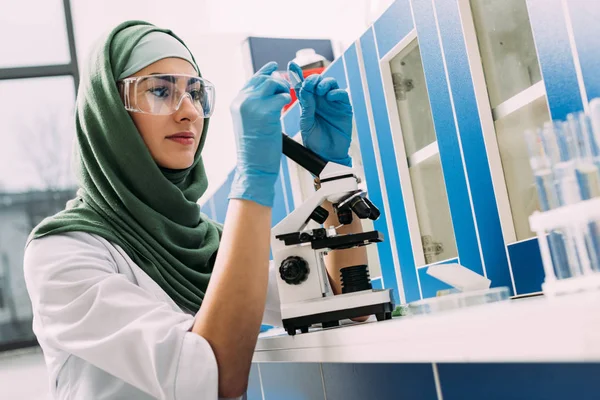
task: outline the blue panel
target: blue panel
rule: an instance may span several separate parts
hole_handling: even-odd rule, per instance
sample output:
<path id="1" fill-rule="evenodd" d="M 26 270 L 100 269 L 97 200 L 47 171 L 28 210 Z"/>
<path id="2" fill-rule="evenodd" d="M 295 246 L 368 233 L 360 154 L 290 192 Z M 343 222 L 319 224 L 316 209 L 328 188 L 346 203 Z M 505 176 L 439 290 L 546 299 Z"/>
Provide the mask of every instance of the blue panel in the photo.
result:
<path id="1" fill-rule="evenodd" d="M 541 291 L 541 286 L 544 279 L 544 273 L 540 250 L 537 238 L 532 239 L 509 245 L 508 250 L 514 278 L 517 294 L 523 294 Z"/>
<path id="2" fill-rule="evenodd" d="M 383 283 L 382 278 L 371 279 L 371 284 L 373 289 L 383 289 Z"/>
<path id="3" fill-rule="evenodd" d="M 324 400 L 324 396 L 321 373 L 319 364 L 265 363 L 261 363 L 260 367 L 265 400 Z"/>
<path id="4" fill-rule="evenodd" d="M 290 136 L 295 136 L 300 130 L 300 107 L 298 102 L 296 101 L 293 106 L 289 108 L 282 118 L 283 120 L 283 124 L 284 132 Z"/>
<path id="5" fill-rule="evenodd" d="M 505 286 L 512 287 L 510 273 L 496 200 L 479 115 L 476 111 L 477 105 L 463 36 L 460 16 L 457 1 L 437 0 L 435 4 L 451 87 L 455 110 L 471 194 L 487 276 L 492 282 L 492 286 Z"/>
<path id="6" fill-rule="evenodd" d="M 215 207 L 215 220 L 220 223 L 224 223 L 226 215 L 229 199 L 228 201 L 228 196 L 230 191 L 233 180 L 234 175 L 234 171 L 229 173 L 229 174 L 226 180 L 213 196 Z"/>
<path id="7" fill-rule="evenodd" d="M 598 38 L 600 38 L 600 3 L 587 0 L 567 0 L 572 23 L 575 40 L 588 99 L 592 99 L 600 97 L 600 69 L 600 56 L 598 52 Z"/>
<path id="8" fill-rule="evenodd" d="M 432 367 L 431 364 L 323 364 L 323 376 L 325 384 L 326 399 L 362 400 L 367 399 L 400 399 L 423 400 L 437 400 Z"/>
<path id="9" fill-rule="evenodd" d="M 260 384 L 260 380 L 258 368 L 258 364 L 252 363 L 249 378 L 249 382 L 247 391 L 246 396 L 247 394 L 247 400 L 262 400 L 262 390 Z"/>
<path id="10" fill-rule="evenodd" d="M 413 20 L 411 14 L 410 5 L 408 0 L 396 0 L 383 14 L 374 24 L 375 33 L 380 56 L 382 57 L 387 53 L 407 35 L 414 28 Z"/>
<path id="11" fill-rule="evenodd" d="M 287 198 L 287 205 L 289 210 L 291 211 L 295 208 L 293 195 L 291 185 L 291 180 L 286 156 L 283 156 L 282 161 L 282 178 L 284 182 L 285 186 L 285 191 Z"/>
<path id="12" fill-rule="evenodd" d="M 538 399 L 551 400 L 573 399 L 584 400 L 597 399 L 600 392 L 600 384 L 597 378 L 600 374 L 600 364 L 438 364 L 438 371 L 444 400 L 503 400 L 507 399 L 520 400 Z"/>
<path id="13" fill-rule="evenodd" d="M 379 208 L 381 215 L 379 219 L 374 222 L 374 229 L 382 233 L 385 239 L 383 242 L 377 244 L 380 264 L 383 277 L 383 283 L 384 287 L 393 289 L 395 302 L 399 305 L 399 294 L 393 260 L 386 219 L 386 212 L 383 206 L 383 198 L 380 185 L 373 146 L 371 132 L 360 71 L 356 45 L 352 44 L 344 55 L 350 88 L 350 94 L 354 112 L 354 117 L 364 169 L 366 183 L 369 199 Z M 409 300 L 415 300 L 412 296 Z"/>
<path id="14" fill-rule="evenodd" d="M 482 275 L 483 269 L 468 191 L 459 142 L 446 77 L 438 35 L 432 1 L 428 0 L 412 0 L 413 10 L 430 102 L 434 125 L 436 133 L 444 178 L 451 214 L 458 252 L 462 265 Z"/>
<path id="15" fill-rule="evenodd" d="M 272 222 L 271 226 L 274 226 L 282 220 L 287 214 L 286 206 L 283 191 L 282 178 L 281 174 L 280 174 L 275 184 L 274 191 L 275 195 L 274 198 L 274 203 L 272 209 Z M 282 159 L 284 162 L 285 160 L 283 157 Z"/>
<path id="16" fill-rule="evenodd" d="M 322 75 L 325 77 L 330 77 L 335 78 L 338 82 L 340 88 L 345 89 L 347 88 L 347 84 L 345 75 L 343 58 L 339 58 L 333 62 Z"/>
<path id="17" fill-rule="evenodd" d="M 277 225 L 281 220 L 287 216 L 287 211 L 285 201 L 285 197 L 283 194 L 284 186 L 281 180 L 286 178 L 280 174 L 278 178 L 276 183 L 275 181 L 275 197 L 273 200 L 273 208 L 271 212 L 271 226 Z M 286 166 L 287 160 L 285 156 L 281 156 L 281 163 Z"/>
<path id="18" fill-rule="evenodd" d="M 426 273 L 427 267 L 418 269 L 419 276 L 423 298 L 427 298 L 436 297 L 438 291 L 452 288 L 453 287 L 431 276 Z M 437 264 L 447 264 L 458 263 L 458 259 L 454 259 L 445 261 Z"/>
<path id="19" fill-rule="evenodd" d="M 201 205 L 201 212 L 205 214 L 209 219 L 214 220 L 215 220 L 215 216 L 212 211 L 212 209 L 210 205 L 211 200 L 212 202 L 212 198 L 213 197 L 209 198 Z"/>
<path id="20" fill-rule="evenodd" d="M 550 110 L 553 119 L 565 119 L 568 113 L 582 110 L 583 106 L 572 56 L 561 0 L 527 0 L 531 24 L 543 78 L 546 88 Z"/>
<path id="21" fill-rule="evenodd" d="M 419 299 L 420 295 L 418 289 L 417 276 L 410 239 L 408 225 L 401 186 L 391 130 L 388 117 L 377 52 L 375 46 L 373 30 L 369 30 L 361 37 L 360 41 L 371 103 L 374 122 L 379 145 L 381 162 L 384 167 L 385 182 L 400 264 L 404 292 L 408 302 Z M 384 274 L 384 281 L 388 280 Z"/>

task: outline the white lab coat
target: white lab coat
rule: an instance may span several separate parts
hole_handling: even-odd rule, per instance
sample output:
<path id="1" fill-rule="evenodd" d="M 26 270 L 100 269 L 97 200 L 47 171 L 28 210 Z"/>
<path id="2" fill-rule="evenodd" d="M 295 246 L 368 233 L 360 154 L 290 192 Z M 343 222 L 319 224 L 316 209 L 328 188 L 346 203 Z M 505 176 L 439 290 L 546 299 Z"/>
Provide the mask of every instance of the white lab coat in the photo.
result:
<path id="1" fill-rule="evenodd" d="M 199 400 L 218 399 L 218 370 L 215 356 L 208 342 L 199 335 L 190 332 L 195 316 L 183 312 L 163 290 L 118 246 L 96 235 L 80 232 L 72 232 L 40 238 L 31 242 L 25 251 L 24 266 L 25 278 L 33 309 L 33 329 L 43 351 L 49 374 L 51 391 L 54 397 L 61 400 L 108 399 L 144 400 L 148 399 Z M 279 301 L 272 265 L 264 323 L 280 326 Z"/>

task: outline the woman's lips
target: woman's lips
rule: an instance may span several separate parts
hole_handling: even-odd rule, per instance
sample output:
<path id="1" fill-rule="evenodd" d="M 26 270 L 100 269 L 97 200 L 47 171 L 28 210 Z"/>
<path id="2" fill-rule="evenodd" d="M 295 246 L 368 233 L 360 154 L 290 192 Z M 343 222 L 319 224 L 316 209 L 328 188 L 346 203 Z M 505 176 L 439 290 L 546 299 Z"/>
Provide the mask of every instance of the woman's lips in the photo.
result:
<path id="1" fill-rule="evenodd" d="M 190 145 L 194 144 L 194 137 L 193 133 L 189 132 L 181 132 L 176 134 L 168 136 L 167 139 L 171 140 L 183 145 Z"/>
<path id="2" fill-rule="evenodd" d="M 191 145 L 194 143 L 194 139 L 189 137 L 178 136 L 175 136 L 171 137 L 166 138 L 173 141 L 174 141 L 183 145 Z"/>

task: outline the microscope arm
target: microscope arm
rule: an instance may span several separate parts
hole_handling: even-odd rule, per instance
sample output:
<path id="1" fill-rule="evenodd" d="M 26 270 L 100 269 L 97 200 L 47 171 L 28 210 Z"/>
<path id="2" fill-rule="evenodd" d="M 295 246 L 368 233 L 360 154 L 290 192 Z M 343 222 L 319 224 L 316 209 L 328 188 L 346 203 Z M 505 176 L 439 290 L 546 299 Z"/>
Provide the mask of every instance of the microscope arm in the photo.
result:
<path id="1" fill-rule="evenodd" d="M 315 176 L 319 176 L 324 169 L 327 163 L 324 160 L 311 150 L 296 142 L 286 134 L 282 133 L 283 139 L 283 144 L 282 148 L 283 154 L 311 173 Z"/>

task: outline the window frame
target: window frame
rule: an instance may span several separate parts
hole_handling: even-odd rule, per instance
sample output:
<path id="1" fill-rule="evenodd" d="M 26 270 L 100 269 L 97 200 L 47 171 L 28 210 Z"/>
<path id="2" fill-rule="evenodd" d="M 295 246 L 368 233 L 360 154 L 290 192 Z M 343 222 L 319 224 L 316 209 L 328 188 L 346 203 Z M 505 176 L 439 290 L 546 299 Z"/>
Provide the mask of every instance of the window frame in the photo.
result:
<path id="1" fill-rule="evenodd" d="M 65 17 L 65 21 L 70 58 L 70 62 L 66 64 L 52 65 L 27 66 L 21 67 L 0 68 L 0 81 L 7 80 L 53 77 L 72 76 L 76 95 L 79 84 L 79 73 L 75 43 L 73 23 L 70 0 L 63 0 L 63 9 Z M 9 342 L 4 343 L 0 341 L 0 354 L 4 352 L 26 348 L 39 346 L 37 339 L 28 339 Z"/>

